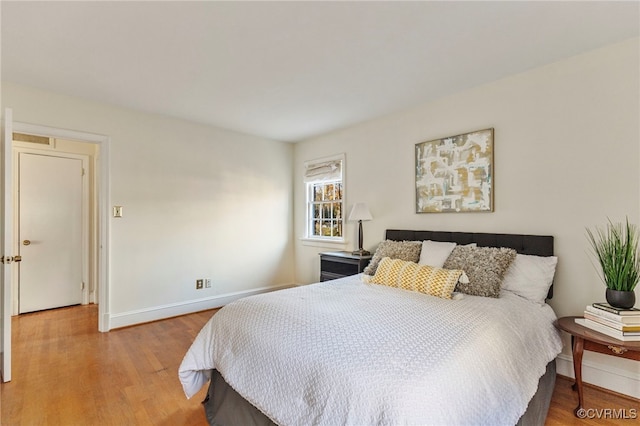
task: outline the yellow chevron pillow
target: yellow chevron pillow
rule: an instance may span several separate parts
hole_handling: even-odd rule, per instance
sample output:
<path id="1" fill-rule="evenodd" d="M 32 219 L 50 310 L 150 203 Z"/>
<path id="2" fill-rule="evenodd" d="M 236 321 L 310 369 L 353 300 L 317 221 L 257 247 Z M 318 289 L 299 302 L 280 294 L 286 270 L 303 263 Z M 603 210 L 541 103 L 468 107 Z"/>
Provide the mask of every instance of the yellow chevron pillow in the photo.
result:
<path id="1" fill-rule="evenodd" d="M 371 283 L 385 285 L 423 293 L 430 295 L 447 299 L 451 299 L 453 291 L 463 272 L 462 270 L 449 270 L 415 263 L 398 259 L 392 259 L 387 257 L 382 259 L 377 269 L 375 274 L 370 280 Z"/>

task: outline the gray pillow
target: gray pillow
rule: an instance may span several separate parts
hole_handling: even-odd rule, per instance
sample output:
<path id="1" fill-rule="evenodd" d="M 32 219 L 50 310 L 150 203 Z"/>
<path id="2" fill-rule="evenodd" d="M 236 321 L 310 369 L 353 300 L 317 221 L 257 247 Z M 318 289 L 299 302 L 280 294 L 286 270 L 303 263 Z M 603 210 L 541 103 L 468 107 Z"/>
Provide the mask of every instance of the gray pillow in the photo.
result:
<path id="1" fill-rule="evenodd" d="M 482 247 L 456 246 L 442 267 L 448 269 L 459 269 L 464 270 L 469 279 L 469 283 L 465 284 L 459 282 L 456 287 L 455 291 L 471 295 L 499 298 L 503 276 L 517 255 L 515 250 L 508 248 Z"/>
<path id="2" fill-rule="evenodd" d="M 414 241 L 401 241 L 383 240 L 378 246 L 370 262 L 363 272 L 367 275 L 374 275 L 381 260 L 385 257 L 418 263 L 422 246 L 422 242 Z"/>

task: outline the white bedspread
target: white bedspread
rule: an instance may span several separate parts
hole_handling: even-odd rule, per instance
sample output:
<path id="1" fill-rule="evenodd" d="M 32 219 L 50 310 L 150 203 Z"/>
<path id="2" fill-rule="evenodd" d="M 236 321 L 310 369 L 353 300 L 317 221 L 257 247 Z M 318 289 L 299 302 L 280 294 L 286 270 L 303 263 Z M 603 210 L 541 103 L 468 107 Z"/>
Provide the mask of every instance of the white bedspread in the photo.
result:
<path id="1" fill-rule="evenodd" d="M 208 370 L 217 369 L 232 387 L 279 425 L 339 425 L 458 424 L 513 425 L 525 411 L 547 364 L 560 353 L 563 344 L 554 325 L 555 315 L 550 306 L 540 306 L 508 292 L 500 299 L 466 296 L 460 300 L 445 300 L 409 291 L 361 282 L 358 275 L 343 279 L 244 298 L 225 306 L 203 327 L 180 366 L 179 375 L 187 398 L 196 393 L 209 379 Z"/>

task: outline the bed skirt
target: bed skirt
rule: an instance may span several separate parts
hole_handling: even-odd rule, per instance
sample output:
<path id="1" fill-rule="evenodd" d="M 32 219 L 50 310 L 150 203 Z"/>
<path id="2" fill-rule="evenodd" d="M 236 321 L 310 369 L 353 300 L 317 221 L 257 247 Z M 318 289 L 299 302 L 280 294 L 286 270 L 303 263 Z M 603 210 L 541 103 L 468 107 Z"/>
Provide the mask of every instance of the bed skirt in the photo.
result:
<path id="1" fill-rule="evenodd" d="M 223 426 L 248 426 L 252 425 L 259 426 L 271 426 L 276 424 L 241 396 L 230 386 L 225 381 L 218 371 L 214 370 L 212 374 L 207 396 L 203 403 L 207 420 L 210 425 Z M 555 385 L 556 377 L 556 370 L 555 359 L 547 365 L 545 374 L 540 378 L 537 391 L 529 403 L 526 411 L 515 426 L 539 426 L 544 425 Z"/>

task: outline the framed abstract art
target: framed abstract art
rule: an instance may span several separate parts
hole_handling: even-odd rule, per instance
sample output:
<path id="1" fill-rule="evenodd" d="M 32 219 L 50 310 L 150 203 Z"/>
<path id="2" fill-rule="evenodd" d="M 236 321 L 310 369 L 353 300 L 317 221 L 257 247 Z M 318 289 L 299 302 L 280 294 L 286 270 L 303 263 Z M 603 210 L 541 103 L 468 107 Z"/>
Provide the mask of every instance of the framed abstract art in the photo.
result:
<path id="1" fill-rule="evenodd" d="M 419 143 L 415 145 L 415 165 L 416 213 L 475 212 L 492 212 L 494 207 L 493 196 L 493 173 L 494 129 L 490 128 L 472 132 Z"/>

